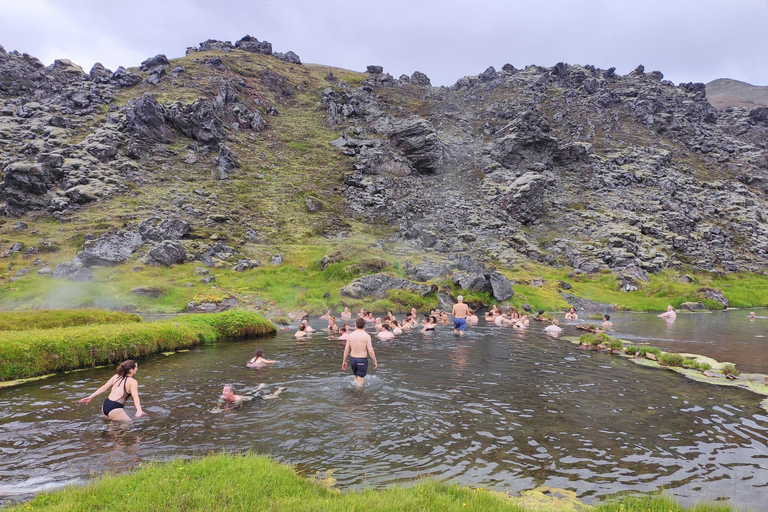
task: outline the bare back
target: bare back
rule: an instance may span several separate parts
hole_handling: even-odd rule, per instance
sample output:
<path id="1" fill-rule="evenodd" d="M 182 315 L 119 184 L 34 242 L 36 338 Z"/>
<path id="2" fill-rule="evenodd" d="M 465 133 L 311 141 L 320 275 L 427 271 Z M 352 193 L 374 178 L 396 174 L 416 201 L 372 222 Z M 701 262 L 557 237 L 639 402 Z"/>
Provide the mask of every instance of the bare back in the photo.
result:
<path id="1" fill-rule="evenodd" d="M 356 329 L 347 337 L 347 344 L 350 350 L 350 356 L 357 358 L 367 358 L 368 356 L 369 349 L 372 350 L 371 337 L 364 329 Z"/>
<path id="2" fill-rule="evenodd" d="M 467 317 L 469 308 L 468 305 L 462 302 L 454 304 L 452 313 L 454 317 L 459 319 Z"/>

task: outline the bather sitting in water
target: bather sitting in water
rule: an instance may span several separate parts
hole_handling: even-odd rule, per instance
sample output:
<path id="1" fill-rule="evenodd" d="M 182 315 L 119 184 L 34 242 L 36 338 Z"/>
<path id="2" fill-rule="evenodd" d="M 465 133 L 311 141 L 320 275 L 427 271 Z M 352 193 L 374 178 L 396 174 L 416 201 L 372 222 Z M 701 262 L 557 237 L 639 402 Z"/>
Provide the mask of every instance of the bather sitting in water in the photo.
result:
<path id="1" fill-rule="evenodd" d="M 669 320 L 674 320 L 676 317 L 676 313 L 673 307 L 674 306 L 669 305 L 666 312 L 658 315 L 657 316 L 661 318 L 665 318 Z"/>
<path id="2" fill-rule="evenodd" d="M 562 332 L 562 328 L 559 327 L 559 323 L 556 319 L 552 319 L 552 323 L 544 329 L 546 333 L 555 336 L 559 335 Z"/>
<path id="3" fill-rule="evenodd" d="M 273 364 L 279 361 L 265 359 L 263 356 L 263 350 L 257 348 L 255 351 L 254 357 L 247 363 L 247 367 L 254 368 L 258 368 L 266 364 Z"/>
<path id="4" fill-rule="evenodd" d="M 574 307 L 571 307 L 569 311 L 565 316 L 565 320 L 578 320 L 578 315 Z"/>
<path id="5" fill-rule="evenodd" d="M 256 389 L 244 392 L 244 395 L 237 395 L 234 386 L 230 384 L 224 385 L 221 396 L 219 398 L 216 407 L 209 412 L 217 413 L 239 407 L 245 402 L 251 401 L 258 398 L 264 400 L 273 399 L 280 395 L 282 391 L 286 389 L 285 387 L 280 387 L 274 392 L 270 394 L 264 394 L 263 390 L 267 386 L 262 382 Z"/>
<path id="6" fill-rule="evenodd" d="M 307 325 L 303 323 L 299 326 L 299 328 L 294 335 L 297 338 L 307 338 L 308 336 Z"/>

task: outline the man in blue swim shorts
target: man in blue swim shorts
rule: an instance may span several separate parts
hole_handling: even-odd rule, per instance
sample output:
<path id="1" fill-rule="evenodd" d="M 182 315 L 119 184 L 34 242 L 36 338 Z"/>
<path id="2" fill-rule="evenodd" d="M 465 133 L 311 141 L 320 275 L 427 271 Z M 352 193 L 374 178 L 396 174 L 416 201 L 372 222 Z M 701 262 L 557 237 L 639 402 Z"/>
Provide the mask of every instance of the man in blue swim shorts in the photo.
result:
<path id="1" fill-rule="evenodd" d="M 459 295 L 457 298 L 458 302 L 453 307 L 452 313 L 454 317 L 454 334 L 459 333 L 462 337 L 466 328 L 466 318 L 469 313 L 469 308 L 467 304 L 463 303 L 463 296 Z"/>
<path id="2" fill-rule="evenodd" d="M 342 369 L 346 371 L 347 365 L 347 357 L 350 356 L 351 369 L 357 386 L 362 386 L 368 369 L 368 360 L 369 354 L 373 361 L 373 368 L 377 369 L 377 362 L 375 353 L 372 347 L 371 337 L 365 331 L 366 320 L 362 318 L 358 318 L 355 322 L 356 330 L 349 335 L 347 339 L 344 351 L 342 363 Z"/>

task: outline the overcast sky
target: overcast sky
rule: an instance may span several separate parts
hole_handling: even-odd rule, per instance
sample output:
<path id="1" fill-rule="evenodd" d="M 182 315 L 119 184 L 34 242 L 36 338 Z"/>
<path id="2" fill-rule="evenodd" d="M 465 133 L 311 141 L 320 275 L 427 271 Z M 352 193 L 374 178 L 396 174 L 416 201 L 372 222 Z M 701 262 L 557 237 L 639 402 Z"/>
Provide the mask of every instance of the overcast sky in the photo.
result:
<path id="1" fill-rule="evenodd" d="M 133 0 L 0 0 L 0 43 L 6 50 L 30 53 L 48 65 L 58 58 L 68 58 L 83 67 L 86 73 L 97 60 L 109 68 L 137 66 L 144 59 L 162 53 L 170 58 L 183 56 L 187 47 L 208 39 L 235 41 L 247 34 L 272 43 L 274 51 L 295 51 L 303 61 L 363 71 L 368 64 L 378 64 L 395 77 L 418 70 L 426 73 L 435 85 L 450 85 L 463 76 L 478 74 L 491 65 L 498 69 L 507 62 L 521 68 L 529 64 L 552 66 L 559 62 L 617 68 L 617 73 L 626 74 L 642 63 L 647 71 L 658 70 L 674 82 L 708 82 L 721 76 L 768 86 L 768 0 L 646 0 L 642 2 L 619 0 L 493 0 L 456 1 L 382 0 L 374 2 L 342 0 Z"/>

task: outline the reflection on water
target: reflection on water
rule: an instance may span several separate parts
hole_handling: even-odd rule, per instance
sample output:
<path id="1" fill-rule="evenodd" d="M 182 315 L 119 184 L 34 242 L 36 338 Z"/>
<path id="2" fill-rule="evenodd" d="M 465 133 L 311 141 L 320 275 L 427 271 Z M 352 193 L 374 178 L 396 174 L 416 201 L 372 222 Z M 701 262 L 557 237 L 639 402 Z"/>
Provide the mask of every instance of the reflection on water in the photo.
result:
<path id="1" fill-rule="evenodd" d="M 747 310 L 732 310 L 708 313 L 680 313 L 674 321 L 658 318 L 651 314 L 622 312 L 611 314 L 614 325 L 611 335 L 633 342 L 650 344 L 663 350 L 702 354 L 722 362 L 731 362 L 736 364 L 738 369 L 745 372 L 768 373 L 768 343 L 764 337 L 768 331 L 768 312 L 763 309 L 756 309 L 757 317 L 754 321 L 750 321 Z"/>
<path id="2" fill-rule="evenodd" d="M 315 334 L 307 342 L 297 342 L 290 333 L 250 342 L 221 344 L 167 357 L 159 356 L 142 361 L 138 381 L 147 416 L 122 427 L 100 419 L 100 400 L 84 406 L 75 403 L 111 377 L 110 368 L 77 372 L 0 391 L 0 500 L 19 499 L 42 490 L 80 481 L 105 470 L 134 469 L 140 462 L 201 455 L 211 451 L 258 452 L 295 465 L 309 475 L 332 470 L 340 488 L 380 487 L 428 475 L 445 481 L 505 491 L 517 491 L 544 485 L 575 490 L 584 501 L 620 491 L 648 492 L 665 488 L 687 503 L 725 497 L 736 506 L 762 510 L 768 500 L 768 418 L 758 405 L 761 398 L 749 392 L 697 383 L 670 372 L 644 368 L 622 358 L 580 350 L 569 342 L 545 336 L 536 322 L 525 332 L 480 323 L 460 339 L 446 325 L 428 337 L 412 332 L 393 342 L 374 342 L 380 367 L 370 374 L 363 389 L 354 389 L 351 374 L 340 370 L 343 345 Z M 240 392 L 262 383 L 288 387 L 276 400 L 257 400 L 222 414 L 210 413 L 225 383 L 233 383 Z M 659 326 L 648 336 L 698 352 L 701 344 L 667 334 L 665 322 L 645 314 L 645 321 Z M 613 318 L 617 334 L 631 336 L 644 315 L 616 314 Z M 281 361 L 271 368 L 251 369 L 244 367 L 256 347 L 264 348 L 266 357 Z M 672 327 L 680 333 L 686 320 L 682 314 Z M 565 325 L 565 335 L 577 333 L 572 325 Z M 729 337 L 731 351 L 741 347 Z M 719 350 L 719 341 L 703 347 Z"/>

